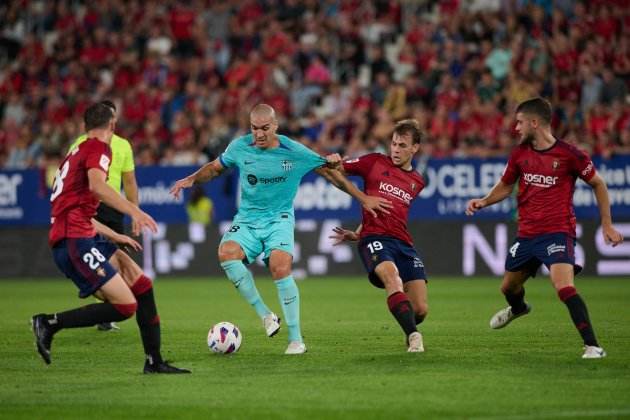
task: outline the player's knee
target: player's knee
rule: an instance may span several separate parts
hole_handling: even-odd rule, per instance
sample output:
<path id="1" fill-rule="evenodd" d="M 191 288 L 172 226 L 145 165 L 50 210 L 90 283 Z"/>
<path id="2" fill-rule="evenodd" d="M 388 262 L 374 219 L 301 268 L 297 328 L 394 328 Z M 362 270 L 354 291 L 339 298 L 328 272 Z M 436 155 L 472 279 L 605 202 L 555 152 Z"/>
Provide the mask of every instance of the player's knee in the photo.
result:
<path id="1" fill-rule="evenodd" d="M 137 309 L 137 303 L 134 299 L 134 301 L 130 303 L 118 304 L 113 304 L 114 307 L 120 314 L 125 319 L 132 317 L 135 313 Z"/>
<path id="2" fill-rule="evenodd" d="M 510 283 L 505 283 L 501 285 L 500 289 L 502 294 L 506 295 L 511 294 L 518 292 L 521 287 L 520 285 L 514 285 Z"/>
<path id="3" fill-rule="evenodd" d="M 403 286 L 402 281 L 397 274 L 388 273 L 379 277 L 384 285 L 386 290 L 391 291 L 396 291 L 403 292 Z"/>
<path id="4" fill-rule="evenodd" d="M 290 275 L 291 273 L 291 265 L 282 263 L 283 264 L 276 264 L 272 265 L 269 267 L 272 278 L 276 280 L 284 278 Z"/>
<path id="5" fill-rule="evenodd" d="M 421 323 L 427 315 L 428 313 L 428 304 L 426 303 L 421 303 L 419 304 L 414 306 L 414 311 L 417 323 L 419 323 L 418 320 L 419 318 Z"/>
<path id="6" fill-rule="evenodd" d="M 234 247 L 224 244 L 219 247 L 218 252 L 218 257 L 220 262 L 223 262 L 231 260 L 242 260 L 244 256 L 238 247 Z"/>

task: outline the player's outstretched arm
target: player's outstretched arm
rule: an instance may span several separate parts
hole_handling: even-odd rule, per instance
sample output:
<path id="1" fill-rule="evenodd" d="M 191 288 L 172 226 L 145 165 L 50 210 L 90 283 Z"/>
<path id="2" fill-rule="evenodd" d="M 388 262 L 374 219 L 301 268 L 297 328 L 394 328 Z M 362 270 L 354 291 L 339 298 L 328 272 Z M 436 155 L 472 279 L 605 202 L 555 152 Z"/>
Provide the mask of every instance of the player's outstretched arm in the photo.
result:
<path id="1" fill-rule="evenodd" d="M 219 159 L 215 159 L 215 160 L 206 164 L 192 174 L 184 178 L 177 181 L 173 186 L 169 192 L 178 199 L 182 189 L 193 187 L 193 185 L 207 182 L 220 175 L 225 170 Z"/>
<path id="2" fill-rule="evenodd" d="M 153 218 L 141 210 L 134 204 L 124 198 L 106 183 L 106 173 L 96 168 L 88 169 L 88 178 L 90 191 L 95 194 L 97 198 L 109 206 L 117 210 L 130 216 L 134 222 L 134 226 L 137 226 L 138 231 L 134 231 L 133 234 L 136 235 L 140 233 L 139 229 L 147 228 L 153 232 L 157 232 L 157 225 Z"/>
<path id="3" fill-rule="evenodd" d="M 98 233 L 104 236 L 109 239 L 113 242 L 118 244 L 124 247 L 129 247 L 137 251 L 141 251 L 142 247 L 139 243 L 132 238 L 126 235 L 120 234 L 114 231 L 110 228 L 94 219 L 91 219 L 93 225 Z"/>
<path id="4" fill-rule="evenodd" d="M 623 242 L 623 236 L 613 227 L 612 222 L 610 207 L 609 197 L 606 183 L 599 174 L 595 174 L 587 183 L 592 187 L 598 205 L 602 228 L 602 233 L 604 237 L 605 243 L 610 244 L 614 247 Z"/>
<path id="5" fill-rule="evenodd" d="M 479 210 L 483 208 L 491 205 L 501 201 L 510 196 L 512 192 L 513 188 L 513 184 L 507 184 L 500 179 L 485 197 L 471 200 L 467 203 L 466 215 L 470 216 Z"/>
<path id="6" fill-rule="evenodd" d="M 370 196 L 361 191 L 340 172 L 336 169 L 332 169 L 327 167 L 321 167 L 314 170 L 319 174 L 325 178 L 335 186 L 358 200 L 365 209 L 375 217 L 378 217 L 377 211 L 381 212 L 385 214 L 389 214 L 389 209 L 393 207 L 390 201 L 380 197 Z"/>

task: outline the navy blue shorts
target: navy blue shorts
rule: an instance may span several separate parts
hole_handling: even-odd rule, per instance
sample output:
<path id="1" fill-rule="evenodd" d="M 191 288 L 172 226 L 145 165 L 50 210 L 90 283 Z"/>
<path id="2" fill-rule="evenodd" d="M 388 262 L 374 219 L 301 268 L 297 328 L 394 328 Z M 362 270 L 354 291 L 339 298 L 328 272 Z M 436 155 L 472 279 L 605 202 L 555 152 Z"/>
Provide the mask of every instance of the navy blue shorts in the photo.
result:
<path id="1" fill-rule="evenodd" d="M 117 249 L 116 245 L 99 235 L 89 238 L 67 238 L 58 242 L 52 249 L 55 262 L 57 266 L 66 276 L 72 280 L 79 289 L 79 297 L 84 298 L 91 295 L 99 289 L 117 273 L 116 269 L 108 262 Z"/>
<path id="2" fill-rule="evenodd" d="M 377 265 L 384 261 L 392 261 L 396 266 L 403 283 L 415 280 L 427 280 L 423 262 L 415 248 L 405 242 L 395 238 L 386 236 L 369 236 L 360 240 L 358 246 L 361 259 L 368 274 L 368 278 L 373 285 L 379 288 L 384 288 L 383 283 L 374 271 Z"/>
<path id="3" fill-rule="evenodd" d="M 511 272 L 528 271 L 533 277 L 543 263 L 548 269 L 552 264 L 559 263 L 565 263 L 573 265 L 576 274 L 582 270 L 581 266 L 575 264 L 575 238 L 565 233 L 552 233 L 529 238 L 516 238 L 508 250 L 505 266 L 505 270 Z"/>

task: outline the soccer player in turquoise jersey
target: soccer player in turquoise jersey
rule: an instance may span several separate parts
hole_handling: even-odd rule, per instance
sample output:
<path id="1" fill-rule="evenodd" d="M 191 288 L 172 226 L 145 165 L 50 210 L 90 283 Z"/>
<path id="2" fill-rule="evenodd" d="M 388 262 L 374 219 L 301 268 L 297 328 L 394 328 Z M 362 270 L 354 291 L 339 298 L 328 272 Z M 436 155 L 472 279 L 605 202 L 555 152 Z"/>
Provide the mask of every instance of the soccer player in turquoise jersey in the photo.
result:
<path id="1" fill-rule="evenodd" d="M 280 320 L 264 303 L 244 262 L 251 263 L 262 253 L 275 282 L 288 331 L 289 344 L 284 354 L 301 354 L 307 351 L 301 335 L 299 312 L 299 292 L 291 273 L 292 257 L 294 245 L 294 216 L 293 203 L 301 178 L 311 170 L 315 170 L 339 188 L 357 198 L 368 211 L 376 215 L 375 209 L 386 214 L 391 204 L 387 199 L 367 196 L 338 172 L 325 167 L 327 160 L 303 145 L 287 137 L 276 133 L 278 126 L 275 111 L 269 105 L 259 104 L 251 111 L 250 120 L 252 133 L 233 140 L 222 155 L 217 159 L 207 164 L 191 175 L 176 182 L 170 192 L 178 197 L 183 188 L 188 188 L 197 183 L 206 182 L 221 174 L 226 168 L 237 167 L 240 173 L 241 203 L 232 225 L 223 238 L 219 247 L 219 259 L 222 267 L 239 292 L 253 307 L 263 322 L 267 334 L 270 338 L 280 330 Z"/>

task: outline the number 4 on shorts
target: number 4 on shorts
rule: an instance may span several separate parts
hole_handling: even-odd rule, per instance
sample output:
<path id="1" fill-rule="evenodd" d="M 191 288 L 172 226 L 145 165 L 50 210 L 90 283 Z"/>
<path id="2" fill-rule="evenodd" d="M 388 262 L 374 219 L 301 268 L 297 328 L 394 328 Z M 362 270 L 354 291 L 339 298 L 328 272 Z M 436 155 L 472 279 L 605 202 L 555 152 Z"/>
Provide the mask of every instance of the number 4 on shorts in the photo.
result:
<path id="1" fill-rule="evenodd" d="M 517 241 L 509 250 L 510 254 L 514 259 L 518 248 L 520 245 L 519 241 L 518 243 Z"/>

